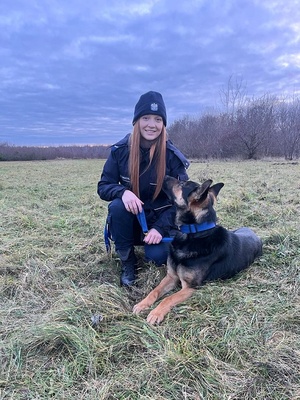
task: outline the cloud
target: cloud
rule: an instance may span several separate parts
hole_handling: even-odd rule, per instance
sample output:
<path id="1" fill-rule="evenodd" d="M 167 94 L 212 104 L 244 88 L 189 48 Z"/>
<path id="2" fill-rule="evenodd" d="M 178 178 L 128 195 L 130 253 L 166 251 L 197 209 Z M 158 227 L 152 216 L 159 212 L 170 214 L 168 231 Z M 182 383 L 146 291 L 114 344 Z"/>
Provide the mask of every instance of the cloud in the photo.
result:
<path id="1" fill-rule="evenodd" d="M 126 1 L 115 0 L 96 2 L 92 0 L 71 0 L 65 3 L 58 0 L 45 0 L 38 2 L 31 0 L 2 0 L 0 7 L 0 141 L 27 144 L 33 143 L 49 144 L 64 140 L 69 143 L 110 142 L 116 141 L 130 131 L 133 108 L 140 95 L 149 90 L 157 90 L 163 94 L 168 110 L 168 123 L 187 114 L 197 115 L 204 110 L 220 107 L 220 91 L 232 75 L 245 80 L 249 96 L 259 96 L 269 92 L 276 94 L 293 93 L 300 83 L 299 67 L 300 13 L 299 0 L 276 1 L 240 0 L 196 0 L 174 4 L 172 0 Z"/>

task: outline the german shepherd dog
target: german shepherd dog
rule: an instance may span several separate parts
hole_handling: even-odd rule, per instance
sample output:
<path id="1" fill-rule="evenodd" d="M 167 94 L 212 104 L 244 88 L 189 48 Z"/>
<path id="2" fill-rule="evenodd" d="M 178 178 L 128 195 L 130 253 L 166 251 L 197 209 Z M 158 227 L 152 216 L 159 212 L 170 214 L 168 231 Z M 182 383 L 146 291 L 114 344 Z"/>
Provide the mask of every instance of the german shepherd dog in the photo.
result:
<path id="1" fill-rule="evenodd" d="M 216 224 L 217 220 L 216 213 L 213 207 L 218 195 L 224 184 L 218 183 L 212 186 L 212 180 L 206 180 L 202 185 L 192 181 L 181 181 L 166 175 L 162 189 L 173 199 L 176 206 L 176 223 L 180 229 L 171 243 L 167 266 L 167 273 L 159 285 L 149 293 L 147 297 L 133 307 L 133 312 L 137 314 L 153 305 L 157 300 L 176 287 L 180 281 L 182 289 L 163 299 L 158 306 L 151 311 L 147 318 L 148 324 L 159 324 L 173 307 L 189 298 L 197 288 L 210 281 L 227 279 L 232 277 L 252 264 L 254 260 L 262 254 L 262 241 L 251 229 L 243 227 L 233 231 L 229 231 L 223 227 Z"/>

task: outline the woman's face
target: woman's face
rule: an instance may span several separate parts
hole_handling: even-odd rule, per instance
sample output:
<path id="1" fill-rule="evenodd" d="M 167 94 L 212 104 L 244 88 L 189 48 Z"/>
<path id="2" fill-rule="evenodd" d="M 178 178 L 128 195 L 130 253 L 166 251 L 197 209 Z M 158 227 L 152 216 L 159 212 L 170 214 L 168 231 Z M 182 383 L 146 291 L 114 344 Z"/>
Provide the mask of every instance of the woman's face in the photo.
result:
<path id="1" fill-rule="evenodd" d="M 145 115 L 141 117 L 139 121 L 140 129 L 141 136 L 145 139 L 151 141 L 155 140 L 161 133 L 163 128 L 163 118 L 157 115 L 149 114 L 150 115 Z"/>

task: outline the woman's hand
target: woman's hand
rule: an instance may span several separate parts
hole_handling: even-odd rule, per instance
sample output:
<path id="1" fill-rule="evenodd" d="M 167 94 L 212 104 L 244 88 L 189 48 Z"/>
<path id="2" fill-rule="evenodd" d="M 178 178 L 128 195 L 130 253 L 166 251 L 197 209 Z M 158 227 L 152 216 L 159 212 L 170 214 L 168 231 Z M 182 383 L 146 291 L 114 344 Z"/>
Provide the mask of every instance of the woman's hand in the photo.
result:
<path id="1" fill-rule="evenodd" d="M 129 190 L 125 190 L 125 191 L 122 196 L 122 200 L 125 207 L 127 211 L 132 213 L 136 215 L 141 212 L 142 212 L 142 207 L 144 203 L 132 192 Z"/>
<path id="2" fill-rule="evenodd" d="M 145 243 L 150 244 L 158 244 L 160 243 L 162 239 L 162 235 L 154 228 L 151 228 L 145 237 L 144 240 Z"/>

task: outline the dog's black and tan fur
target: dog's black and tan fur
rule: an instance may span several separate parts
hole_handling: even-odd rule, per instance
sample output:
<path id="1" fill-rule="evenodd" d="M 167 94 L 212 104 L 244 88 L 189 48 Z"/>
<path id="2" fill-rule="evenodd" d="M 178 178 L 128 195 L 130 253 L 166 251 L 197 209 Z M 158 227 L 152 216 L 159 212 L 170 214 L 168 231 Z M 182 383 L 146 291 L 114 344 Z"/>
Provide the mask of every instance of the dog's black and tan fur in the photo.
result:
<path id="1" fill-rule="evenodd" d="M 177 284 L 181 282 L 181 290 L 167 297 L 154 309 L 149 314 L 147 320 L 150 324 L 160 323 L 171 308 L 189 298 L 197 288 L 210 281 L 231 278 L 240 271 L 246 268 L 258 257 L 262 254 L 262 243 L 260 239 L 251 229 L 244 227 L 234 231 L 229 231 L 221 226 L 216 225 L 210 229 L 194 233 L 186 233 L 178 232 L 170 246 L 170 252 L 167 264 L 167 275 L 155 289 L 150 292 L 146 298 L 134 306 L 133 312 L 136 314 L 149 307 L 158 299 L 175 288 Z M 213 206 L 219 192 L 224 185 L 220 183 L 211 186 L 212 180 L 205 181 L 202 185 L 192 181 L 182 182 L 167 176 L 164 182 L 164 189 L 173 199 L 177 207 L 176 222 L 178 226 L 208 223 L 216 223 L 217 218 Z"/>

